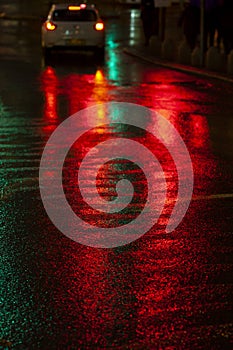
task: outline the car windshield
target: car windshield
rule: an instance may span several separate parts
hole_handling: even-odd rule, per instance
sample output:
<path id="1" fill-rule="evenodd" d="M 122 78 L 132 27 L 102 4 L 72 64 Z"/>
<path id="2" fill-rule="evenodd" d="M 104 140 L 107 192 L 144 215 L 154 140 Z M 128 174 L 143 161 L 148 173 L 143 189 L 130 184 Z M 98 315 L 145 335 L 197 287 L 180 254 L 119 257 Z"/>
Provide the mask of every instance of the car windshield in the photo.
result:
<path id="1" fill-rule="evenodd" d="M 71 11 L 67 9 L 62 9 L 60 10 L 55 10 L 52 16 L 52 19 L 55 21 L 95 21 L 97 20 L 97 16 L 94 10 L 79 10 Z"/>

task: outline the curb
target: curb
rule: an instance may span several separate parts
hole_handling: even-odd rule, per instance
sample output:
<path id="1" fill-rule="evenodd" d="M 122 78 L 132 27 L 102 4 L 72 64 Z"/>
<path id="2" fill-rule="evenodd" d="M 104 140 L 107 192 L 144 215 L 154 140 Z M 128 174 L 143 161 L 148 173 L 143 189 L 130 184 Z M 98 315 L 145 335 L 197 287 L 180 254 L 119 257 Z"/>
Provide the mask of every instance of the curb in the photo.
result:
<path id="1" fill-rule="evenodd" d="M 204 77 L 216 79 L 224 81 L 224 82 L 233 83 L 233 76 L 232 78 L 228 76 L 214 72 L 190 66 L 186 66 L 181 64 L 168 62 L 160 60 L 148 55 L 140 53 L 139 51 L 135 49 L 125 48 L 124 47 L 123 52 L 129 55 L 133 56 L 150 63 L 167 68 L 194 75 L 202 76 Z"/>

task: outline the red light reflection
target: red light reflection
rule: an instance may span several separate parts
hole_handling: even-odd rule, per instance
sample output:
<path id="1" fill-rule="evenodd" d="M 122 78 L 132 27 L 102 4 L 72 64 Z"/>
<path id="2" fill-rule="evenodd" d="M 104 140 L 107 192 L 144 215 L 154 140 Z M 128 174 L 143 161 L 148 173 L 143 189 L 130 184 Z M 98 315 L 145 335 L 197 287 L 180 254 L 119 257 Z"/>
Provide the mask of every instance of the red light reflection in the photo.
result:
<path id="1" fill-rule="evenodd" d="M 41 282 L 37 286 L 48 305 L 44 313 L 53 314 L 53 322 L 56 326 L 57 341 L 56 347 L 65 349 L 70 342 L 78 348 L 109 348 L 113 346 L 117 348 L 160 349 L 187 349 L 198 348 L 204 333 L 204 347 L 210 349 L 208 335 L 213 333 L 212 339 L 216 339 L 216 331 L 220 330 L 217 320 L 219 315 L 215 310 L 230 298 L 221 284 L 214 286 L 216 275 L 229 267 L 213 263 L 214 255 L 208 235 L 216 236 L 218 243 L 221 238 L 218 229 L 213 227 L 201 212 L 205 213 L 206 203 L 193 201 L 182 229 L 178 228 L 173 234 L 160 238 L 158 234 L 164 234 L 164 230 L 156 227 L 141 239 L 125 247 L 109 250 L 88 248 L 72 242 L 65 237 L 58 236 L 56 232 L 51 235 L 46 231 L 40 253 L 43 258 L 40 263 L 40 268 L 44 273 L 41 278 L 40 270 L 35 270 Z M 194 194 L 209 194 L 215 178 L 217 163 L 212 153 L 207 115 L 211 115 L 211 109 L 205 89 L 209 88 L 200 81 L 194 82 L 193 77 L 180 80 L 180 74 L 173 72 L 164 72 L 148 70 L 142 78 L 142 83 L 128 88 L 126 96 L 118 95 L 126 102 L 132 102 L 149 107 L 159 112 L 175 126 L 183 138 L 192 158 L 195 178 Z M 97 70 L 96 74 L 84 75 L 73 74 L 59 79 L 52 68 L 47 68 L 42 77 L 42 88 L 45 95 L 45 116 L 50 122 L 57 118 L 58 86 L 61 86 L 59 93 L 67 98 L 70 115 L 93 103 L 99 104 L 98 119 L 107 124 L 106 114 L 101 102 L 112 100 L 111 87 L 106 80 L 102 71 Z M 139 141 L 152 150 L 163 166 L 167 183 L 167 206 L 160 221 L 160 226 L 167 222 L 171 209 L 168 201 L 176 199 L 177 189 L 177 176 L 175 167 L 165 149 L 152 139 L 143 139 L 144 134 L 137 137 Z M 105 138 L 105 128 L 96 128 L 96 134 L 90 132 L 77 149 L 74 147 L 73 157 L 66 170 L 68 174 L 66 181 L 71 183 L 71 187 L 77 179 L 77 164 L 91 147 Z M 174 143 L 173 135 L 164 130 L 170 145 Z M 214 314 L 214 324 L 211 325 L 210 313 Z M 225 326 L 223 316 L 220 324 Z M 200 100 L 207 103 L 200 106 Z M 47 297 L 52 289 L 51 298 Z M 165 127 L 161 122 L 160 129 Z M 206 326 L 207 318 L 210 323 Z M 202 228 L 205 224 L 204 234 Z"/>
<path id="2" fill-rule="evenodd" d="M 209 194 L 213 186 L 212 183 L 215 177 L 217 164 L 211 149 L 209 129 L 208 123 L 206 115 L 211 115 L 212 111 L 212 105 L 208 93 L 211 84 L 199 79 L 195 79 L 191 76 L 185 76 L 184 80 L 179 73 L 175 71 L 153 70 L 149 69 L 144 71 L 143 82 L 135 93 L 137 97 L 137 103 L 147 106 L 155 110 L 169 120 L 173 124 L 180 134 L 184 141 L 189 151 L 193 163 L 195 182 L 194 194 Z M 172 144 L 172 135 L 167 134 L 169 140 Z M 169 181 L 168 186 L 174 186 L 173 181 Z"/>
<path id="3" fill-rule="evenodd" d="M 47 67 L 42 74 L 41 78 L 42 90 L 44 94 L 44 115 L 45 119 L 50 120 L 55 120 L 58 118 L 57 111 L 57 104 L 58 86 L 59 82 L 55 71 L 52 67 Z"/>

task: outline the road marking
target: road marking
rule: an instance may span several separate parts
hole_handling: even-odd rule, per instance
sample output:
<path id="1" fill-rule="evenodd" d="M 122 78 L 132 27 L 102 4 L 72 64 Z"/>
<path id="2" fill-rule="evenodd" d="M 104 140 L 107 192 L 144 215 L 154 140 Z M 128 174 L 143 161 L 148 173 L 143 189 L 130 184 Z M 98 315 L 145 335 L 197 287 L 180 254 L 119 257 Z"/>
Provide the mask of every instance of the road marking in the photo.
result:
<path id="1" fill-rule="evenodd" d="M 217 194 L 202 196 L 194 196 L 193 195 L 192 200 L 196 201 L 197 200 L 205 200 L 220 199 L 229 198 L 233 198 L 233 193 L 227 193 L 225 194 Z"/>
<path id="2" fill-rule="evenodd" d="M 193 196 L 191 200 L 192 201 L 208 200 L 221 199 L 233 198 L 233 193 L 228 193 L 224 194 L 217 194 L 197 196 Z M 167 199 L 166 202 L 167 205 L 173 204 L 176 200 L 176 198 L 169 198 L 171 199 Z M 189 199 L 183 198 L 182 197 L 181 201 L 185 201 Z"/>

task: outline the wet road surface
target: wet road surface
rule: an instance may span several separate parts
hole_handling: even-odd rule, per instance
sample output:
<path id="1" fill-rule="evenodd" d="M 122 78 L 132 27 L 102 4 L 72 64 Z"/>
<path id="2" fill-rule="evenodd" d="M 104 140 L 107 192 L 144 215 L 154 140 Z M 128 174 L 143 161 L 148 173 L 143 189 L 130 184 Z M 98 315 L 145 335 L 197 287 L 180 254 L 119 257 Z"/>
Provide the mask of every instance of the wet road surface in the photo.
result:
<path id="1" fill-rule="evenodd" d="M 0 345 L 6 339 L 12 342 L 13 349 L 187 349 L 232 349 L 232 230 L 233 178 L 232 174 L 233 146 L 232 85 L 214 80 L 203 79 L 146 64 L 123 54 L 122 47 L 136 43 L 141 38 L 139 12 L 126 12 L 120 19 L 107 20 L 107 46 L 105 63 L 97 62 L 91 54 L 81 53 L 55 56 L 47 66 L 43 61 L 40 48 L 39 23 L 30 21 L 1 21 L 0 56 L 0 103 L 1 183 L 0 296 Z M 176 230 L 169 234 L 165 233 L 163 224 L 169 216 L 168 211 L 163 213 L 160 224 L 138 240 L 126 246 L 112 249 L 99 249 L 83 246 L 68 239 L 55 228 L 47 216 L 42 204 L 38 184 L 39 163 L 44 146 L 50 135 L 60 123 L 70 115 L 88 106 L 108 101 L 133 102 L 154 109 L 164 116 L 177 128 L 184 140 L 192 158 L 195 180 L 193 198 L 185 218 Z M 67 163 L 65 183 L 73 185 L 76 170 L 72 160 Z M 167 179 L 171 198 L 176 192 L 175 175 L 167 173 Z M 92 135 L 88 135 L 89 147 L 96 142 Z"/>

